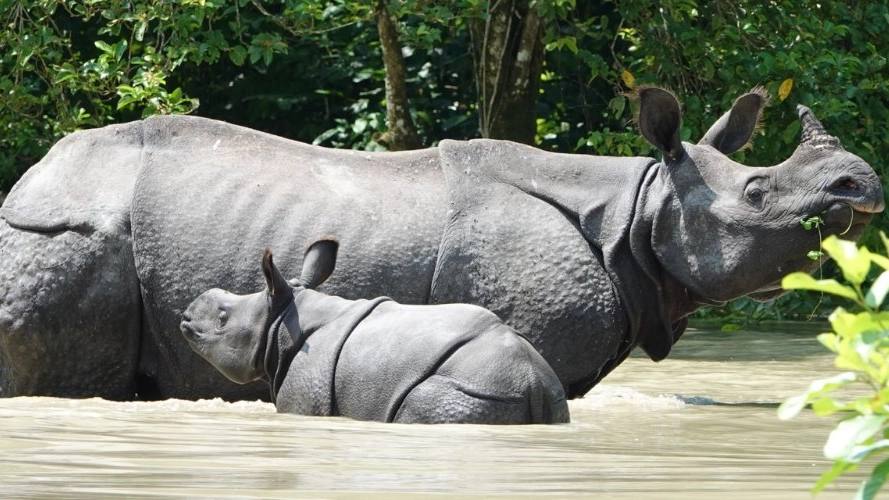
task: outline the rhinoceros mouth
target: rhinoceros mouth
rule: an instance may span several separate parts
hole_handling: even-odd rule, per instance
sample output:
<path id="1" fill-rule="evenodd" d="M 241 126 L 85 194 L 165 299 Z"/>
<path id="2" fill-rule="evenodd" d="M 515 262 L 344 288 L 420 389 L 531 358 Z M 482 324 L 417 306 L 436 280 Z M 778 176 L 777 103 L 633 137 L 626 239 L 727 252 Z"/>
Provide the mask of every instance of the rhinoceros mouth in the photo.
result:
<path id="1" fill-rule="evenodd" d="M 825 224 L 826 234 L 835 234 L 839 236 L 847 236 L 852 237 L 860 235 L 873 218 L 876 212 L 872 210 L 870 206 L 863 207 L 847 201 L 839 201 L 830 205 L 823 213 L 823 217 Z"/>
<path id="2" fill-rule="evenodd" d="M 180 329 L 186 339 L 190 343 L 196 343 L 200 339 L 201 335 L 188 320 L 186 320 L 181 322 Z"/>

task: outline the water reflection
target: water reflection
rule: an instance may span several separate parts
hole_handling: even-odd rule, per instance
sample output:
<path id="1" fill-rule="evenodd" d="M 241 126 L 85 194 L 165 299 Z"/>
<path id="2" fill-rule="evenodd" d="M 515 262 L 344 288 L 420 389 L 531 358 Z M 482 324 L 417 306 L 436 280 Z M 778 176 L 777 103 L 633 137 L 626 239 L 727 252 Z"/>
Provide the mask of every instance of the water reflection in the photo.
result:
<path id="1" fill-rule="evenodd" d="M 809 498 L 809 486 L 829 466 L 819 451 L 833 422 L 806 414 L 791 422 L 780 422 L 775 415 L 776 403 L 802 390 L 809 381 L 833 370 L 830 356 L 815 342 L 811 326 L 803 330 L 720 333 L 693 330 L 682 340 L 672 356 L 658 365 L 638 356 L 629 359 L 587 397 L 571 403 L 572 424 L 559 426 L 419 426 L 359 422 L 338 418 L 325 419 L 275 414 L 272 405 L 257 402 L 225 403 L 220 401 L 136 403 L 42 398 L 0 399 L 0 489 L 6 498 L 157 498 L 162 497 L 227 498 L 394 498 L 426 495 L 515 497 L 545 494 L 616 498 Z M 857 488 L 857 480 L 846 479 L 819 498 L 849 498 Z"/>

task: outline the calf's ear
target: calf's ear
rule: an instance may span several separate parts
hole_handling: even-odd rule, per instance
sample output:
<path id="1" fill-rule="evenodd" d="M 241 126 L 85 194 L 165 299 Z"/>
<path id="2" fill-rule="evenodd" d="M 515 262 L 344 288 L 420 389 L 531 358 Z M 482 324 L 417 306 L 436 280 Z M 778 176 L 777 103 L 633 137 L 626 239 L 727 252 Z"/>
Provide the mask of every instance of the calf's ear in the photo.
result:
<path id="1" fill-rule="evenodd" d="M 262 261 L 262 268 L 269 294 L 277 303 L 280 300 L 288 300 L 290 294 L 292 294 L 292 289 L 283 275 L 273 261 L 273 255 L 270 249 L 266 249 L 263 254 Z"/>
<path id="2" fill-rule="evenodd" d="M 642 87 L 633 94 L 639 103 L 638 124 L 644 138 L 663 153 L 665 163 L 674 163 L 682 159 L 685 153 L 680 140 L 681 112 L 679 102 L 671 92 L 657 87 Z"/>
<path id="3" fill-rule="evenodd" d="M 338 242 L 326 239 L 313 242 L 308 249 L 304 257 L 302 272 L 299 280 L 306 288 L 313 289 L 325 282 L 331 275 L 335 268 L 338 249 Z"/>
<path id="4" fill-rule="evenodd" d="M 730 154 L 742 148 L 750 142 L 751 138 L 756 131 L 760 122 L 762 111 L 768 101 L 767 92 L 761 88 L 757 88 L 735 100 L 731 109 L 719 118 L 710 128 L 698 143 L 702 145 L 710 145 L 724 154 Z"/>

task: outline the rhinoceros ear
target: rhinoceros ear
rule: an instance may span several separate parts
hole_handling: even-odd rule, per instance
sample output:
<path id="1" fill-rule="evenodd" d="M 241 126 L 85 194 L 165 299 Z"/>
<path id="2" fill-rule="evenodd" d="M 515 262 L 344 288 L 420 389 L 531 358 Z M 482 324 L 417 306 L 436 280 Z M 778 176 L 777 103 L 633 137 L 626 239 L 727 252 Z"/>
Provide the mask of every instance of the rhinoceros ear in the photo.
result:
<path id="1" fill-rule="evenodd" d="M 679 161 L 685 154 L 680 140 L 681 112 L 679 102 L 671 92 L 657 87 L 642 87 L 635 92 L 635 96 L 639 103 L 638 125 L 642 134 L 648 142 L 659 149 L 664 155 L 665 162 L 672 163 Z"/>
<path id="2" fill-rule="evenodd" d="M 762 111 L 769 100 L 765 89 L 757 88 L 736 99 L 731 109 L 719 118 L 711 127 L 699 142 L 700 145 L 710 145 L 725 154 L 730 154 L 742 148 L 750 142 L 751 138 L 758 128 L 760 122 Z"/>
<path id="3" fill-rule="evenodd" d="M 334 270 L 338 251 L 338 242 L 331 240 L 320 240 L 311 244 L 304 257 L 303 266 L 300 278 L 301 284 L 307 288 L 313 289 L 325 282 L 330 277 Z"/>
<path id="4" fill-rule="evenodd" d="M 265 249 L 262 259 L 262 269 L 267 285 L 269 295 L 273 298 L 274 303 L 290 299 L 289 295 L 293 294 L 289 284 L 283 275 L 273 262 L 273 256 L 270 249 Z"/>

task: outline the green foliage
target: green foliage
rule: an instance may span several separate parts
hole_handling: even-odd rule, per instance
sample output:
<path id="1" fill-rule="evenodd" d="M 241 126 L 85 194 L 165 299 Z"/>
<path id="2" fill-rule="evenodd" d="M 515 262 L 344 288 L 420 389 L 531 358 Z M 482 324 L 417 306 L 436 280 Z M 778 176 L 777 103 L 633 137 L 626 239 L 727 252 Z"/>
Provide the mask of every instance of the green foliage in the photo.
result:
<path id="1" fill-rule="evenodd" d="M 62 136 L 75 130 L 129 120 L 156 113 L 196 113 L 307 142 L 343 148 L 382 149 L 376 139 L 385 129 L 385 75 L 370 0 L 239 0 L 0 0 L 0 131 L 0 192 L 5 191 Z M 717 1 L 704 5 L 694 0 L 677 0 L 656 5 L 640 0 L 592 2 L 556 0 L 537 3 L 546 50 L 536 121 L 538 146 L 547 150 L 602 155 L 656 155 L 635 129 L 630 91 L 641 83 L 671 87 L 683 101 L 682 140 L 697 141 L 737 96 L 755 86 L 763 86 L 774 96 L 752 149 L 736 153 L 736 160 L 753 165 L 774 165 L 789 156 L 800 138 L 795 104 L 809 105 L 847 149 L 863 157 L 884 177 L 887 173 L 889 91 L 889 38 L 882 35 L 889 18 L 889 4 L 879 2 Z M 468 22 L 486 16 L 485 0 L 389 0 L 405 55 L 411 111 L 425 145 L 447 138 L 465 139 L 479 136 L 476 95 Z M 726 315 L 747 321 L 812 314 L 815 305 L 809 298 L 793 293 L 762 305 L 746 298 L 698 315 Z M 888 211 L 876 217 L 873 226 L 889 227 Z M 867 232 L 863 241 L 872 247 L 877 241 L 876 231 Z"/>
<path id="2" fill-rule="evenodd" d="M 885 305 L 889 291 L 889 254 L 873 253 L 866 247 L 831 236 L 822 241 L 822 249 L 838 264 L 844 283 L 832 279 L 816 279 L 806 273 L 792 273 L 784 278 L 781 285 L 787 289 L 815 291 L 840 297 L 855 304 L 856 312 L 837 307 L 829 318 L 833 331 L 819 335 L 818 340 L 836 355 L 835 364 L 842 372 L 834 376 L 812 382 L 805 393 L 788 399 L 778 408 L 781 419 L 792 418 L 809 405 L 819 417 L 841 413 L 842 419 L 830 434 L 824 448 L 825 457 L 835 462 L 832 469 L 822 475 L 812 490 L 817 493 L 845 472 L 854 470 L 864 461 L 870 459 L 880 460 L 859 490 L 857 498 L 870 499 L 882 488 L 889 474 L 889 390 L 889 306 Z M 864 386 L 864 396 L 842 398 L 838 394 L 841 390 Z M 889 239 L 881 232 L 884 247 L 889 251 Z M 878 277 L 870 279 L 875 268 Z"/>
<path id="3" fill-rule="evenodd" d="M 653 9 L 650 3 L 632 0 L 616 2 L 619 27 L 614 33 L 614 68 L 609 81 L 619 83 L 617 67 L 635 74 L 635 82 L 668 85 L 684 99 L 683 139 L 696 141 L 737 95 L 755 86 L 764 86 L 773 97 L 752 150 L 739 153 L 739 159 L 751 165 L 771 165 L 786 157 L 800 140 L 795 107 L 798 103 L 811 107 L 827 128 L 840 138 L 847 149 L 857 154 L 885 176 L 889 138 L 883 131 L 889 117 L 889 102 L 885 98 L 889 89 L 889 40 L 882 35 L 889 20 L 889 3 L 851 4 L 838 1 L 821 2 L 778 0 L 770 2 L 718 1 L 705 4 L 692 0 L 666 2 Z M 889 227 L 889 216 L 885 212 L 874 222 L 877 227 Z M 870 231 L 863 241 L 872 246 L 877 243 L 876 231 Z"/>
<path id="4" fill-rule="evenodd" d="M 6 0 L 0 10 L 5 13 L 6 29 L 0 33 L 0 90 L 4 95 L 0 109 L 0 124 L 5 132 L 0 138 L 0 189 L 6 188 L 59 137 L 74 130 L 157 113 L 188 113 L 198 107 L 198 99 L 187 95 L 172 83 L 171 76 L 187 64 L 215 64 L 223 54 L 242 50 L 259 51 L 267 64 L 271 54 L 284 48 L 263 38 L 238 39 L 216 28 L 214 22 L 237 10 L 239 4 L 209 0 L 190 0 L 181 2 L 139 1 L 132 2 L 55 0 L 23 1 Z"/>

